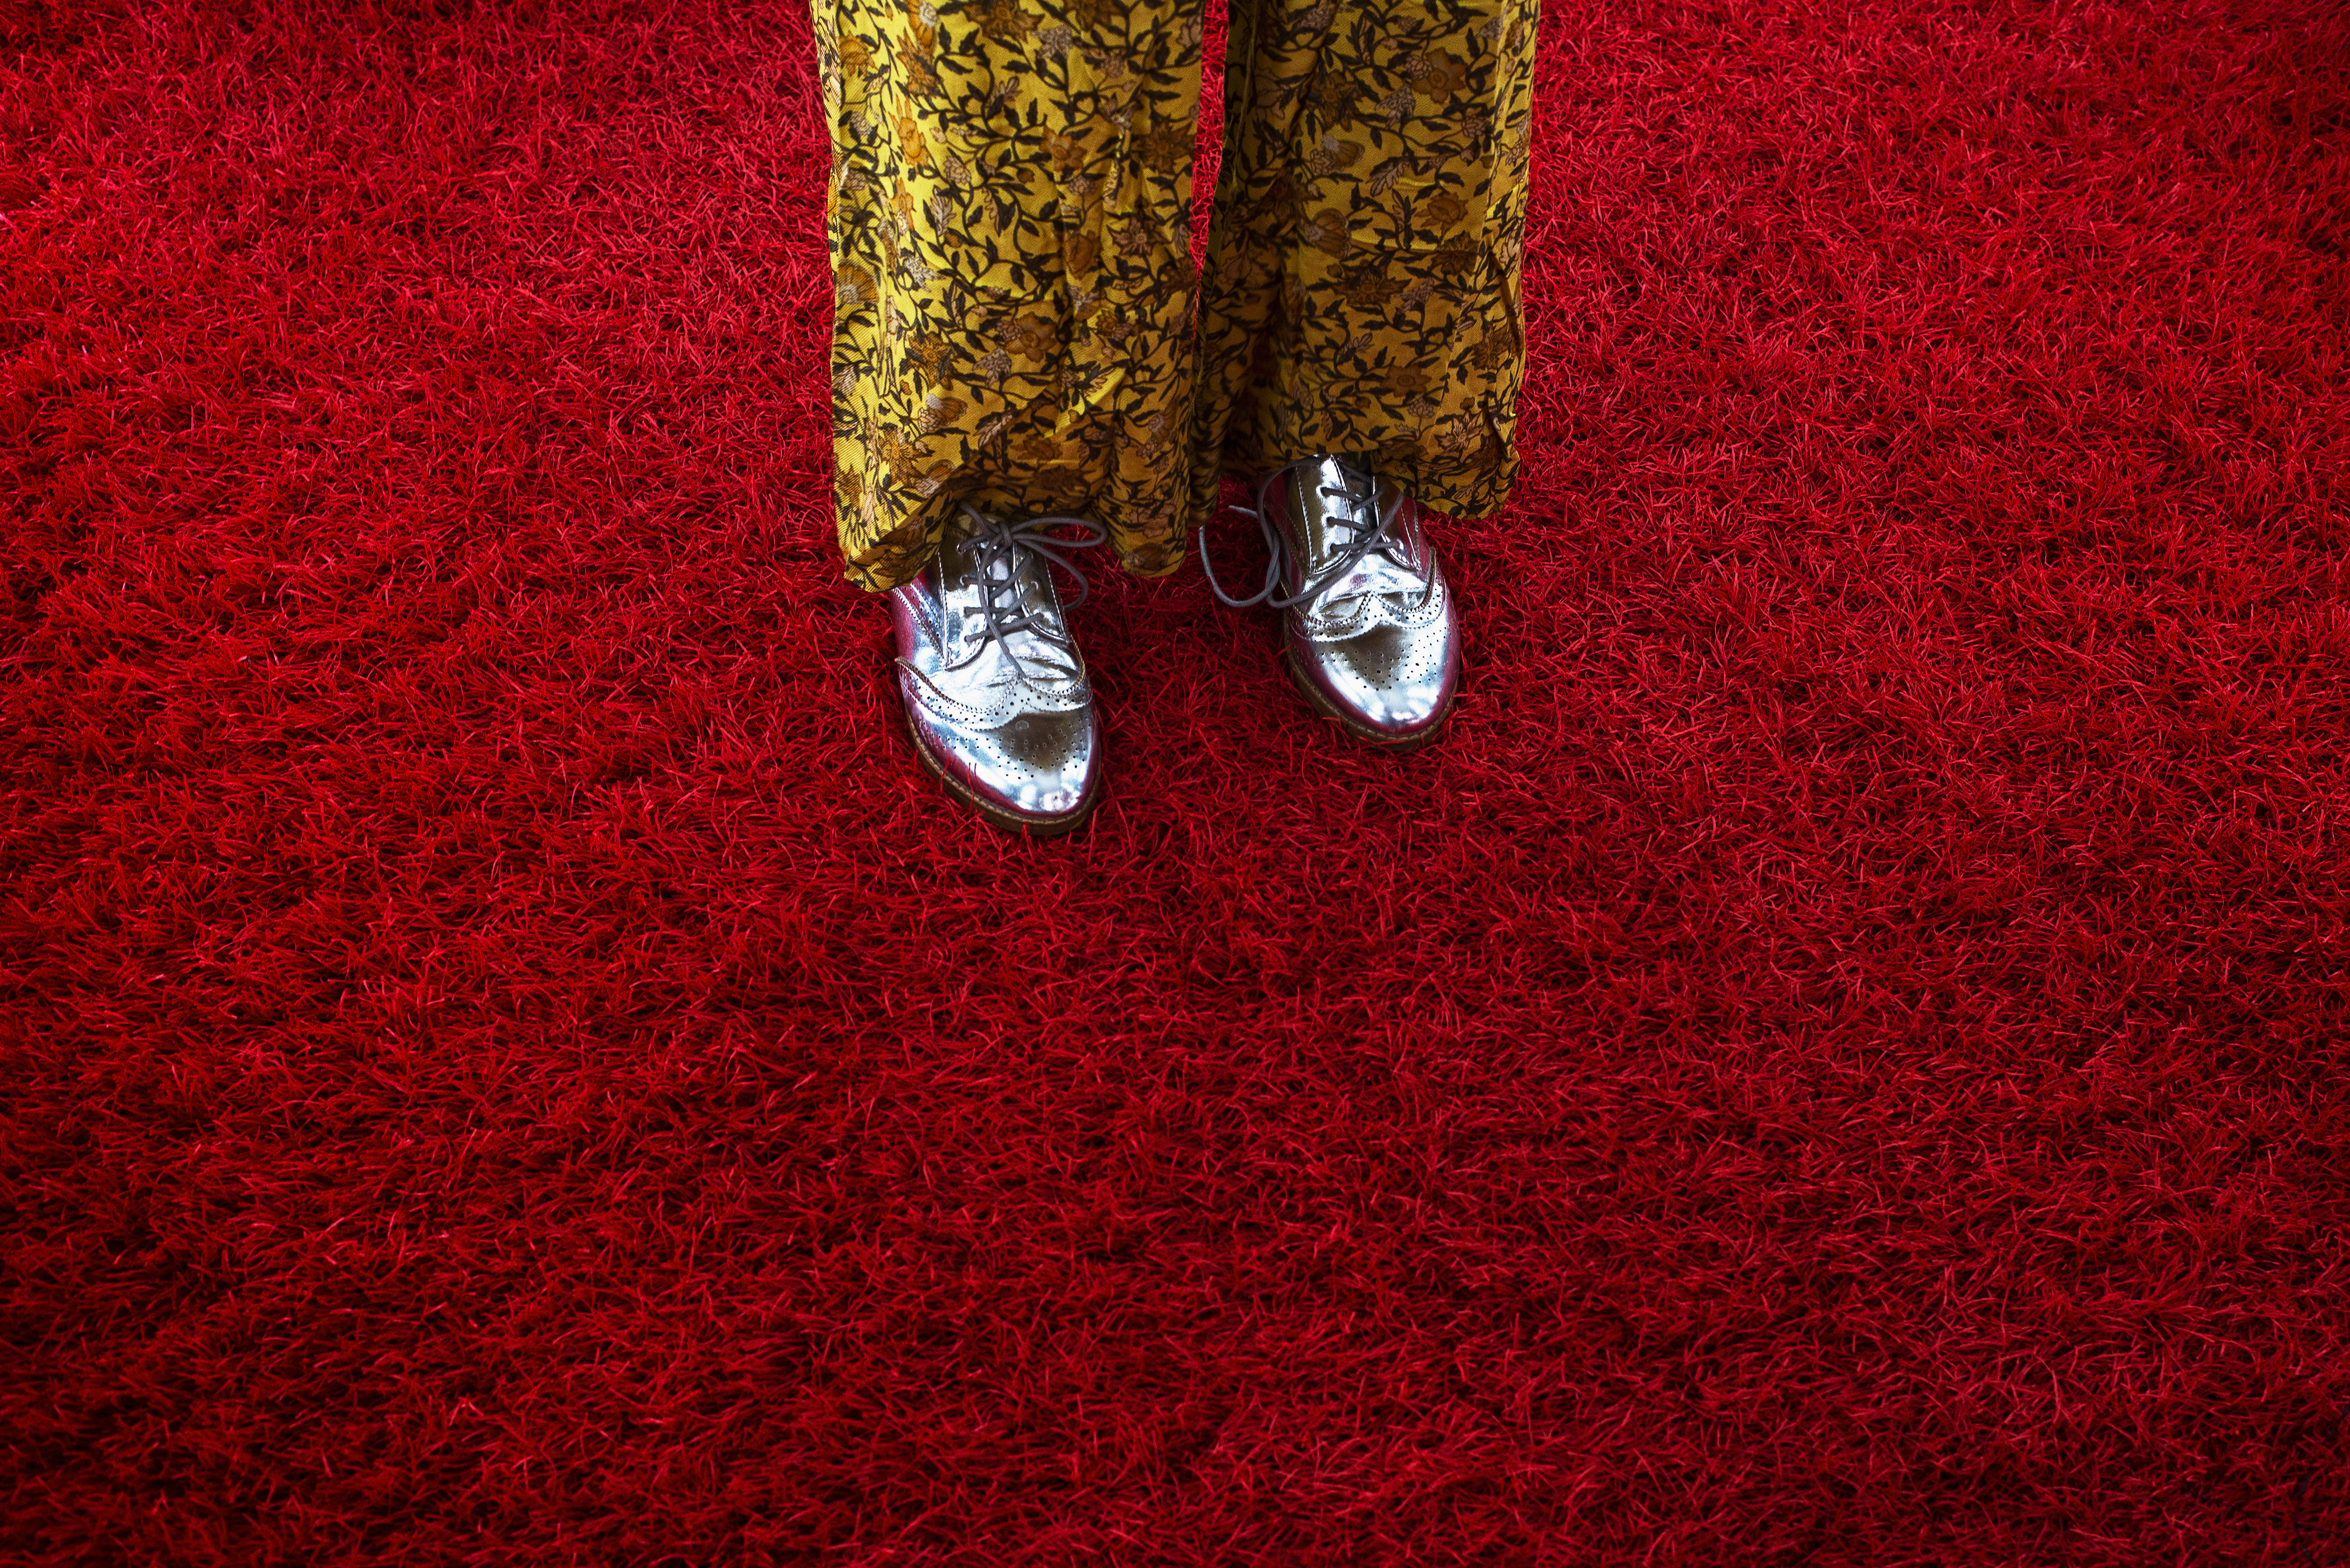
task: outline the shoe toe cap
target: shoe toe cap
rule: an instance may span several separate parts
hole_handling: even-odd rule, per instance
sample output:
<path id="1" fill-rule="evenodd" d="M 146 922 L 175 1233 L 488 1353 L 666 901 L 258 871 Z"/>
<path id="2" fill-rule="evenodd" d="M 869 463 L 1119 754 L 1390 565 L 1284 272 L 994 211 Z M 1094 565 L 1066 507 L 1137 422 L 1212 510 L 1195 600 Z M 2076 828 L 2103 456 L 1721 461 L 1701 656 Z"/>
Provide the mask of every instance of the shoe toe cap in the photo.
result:
<path id="1" fill-rule="evenodd" d="M 1406 734 L 1428 728 L 1442 718 L 1457 684 L 1457 647 L 1448 620 L 1424 626 L 1383 626 L 1342 642 L 1304 645 L 1297 650 L 1315 680 L 1341 710 L 1358 722 L 1388 733 Z"/>
<path id="2" fill-rule="evenodd" d="M 987 806 L 1005 816 L 1044 824 L 1083 811 L 1094 794 L 1100 768 L 1101 741 L 1097 716 L 1090 706 L 1065 711 L 1023 713 L 994 728 L 962 728 L 927 713 L 917 713 L 916 725 L 920 737 L 943 771 Z"/>
<path id="3" fill-rule="evenodd" d="M 1047 817 L 1062 816 L 1079 808 L 1090 792 L 1099 755 L 1097 728 L 1090 710 L 1066 712 L 1024 714 L 1000 728 L 975 737 L 974 752 L 996 794 L 1011 807 L 1025 815 Z"/>

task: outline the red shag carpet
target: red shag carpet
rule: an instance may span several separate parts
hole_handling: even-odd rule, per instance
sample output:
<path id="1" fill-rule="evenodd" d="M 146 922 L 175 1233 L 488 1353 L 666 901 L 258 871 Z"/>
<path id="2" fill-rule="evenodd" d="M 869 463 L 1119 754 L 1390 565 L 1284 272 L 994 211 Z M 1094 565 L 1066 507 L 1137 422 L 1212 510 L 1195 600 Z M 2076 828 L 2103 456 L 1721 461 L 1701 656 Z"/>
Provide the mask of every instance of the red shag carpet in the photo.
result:
<path id="1" fill-rule="evenodd" d="M 2350 809 L 2350 25 L 2322 0 L 1552 2 L 1544 26 L 1523 484 L 1508 518 L 1440 532 L 1470 609 L 1471 685 L 1449 741 L 1415 760 L 1372 757 L 1309 720 L 1274 662 L 1270 622 L 1220 610 L 1199 579 L 1105 582 L 1077 618 L 1107 710 L 1115 793 L 1073 842 L 1012 842 L 944 803 L 899 731 L 878 609 L 839 581 L 827 538 L 822 140 L 807 20 L 787 5 L 0 3 L 0 1558 L 58 1563 L 2308 1563 L 2342 1561 L 2350 1530 L 2350 1127 L 2345 819 Z"/>

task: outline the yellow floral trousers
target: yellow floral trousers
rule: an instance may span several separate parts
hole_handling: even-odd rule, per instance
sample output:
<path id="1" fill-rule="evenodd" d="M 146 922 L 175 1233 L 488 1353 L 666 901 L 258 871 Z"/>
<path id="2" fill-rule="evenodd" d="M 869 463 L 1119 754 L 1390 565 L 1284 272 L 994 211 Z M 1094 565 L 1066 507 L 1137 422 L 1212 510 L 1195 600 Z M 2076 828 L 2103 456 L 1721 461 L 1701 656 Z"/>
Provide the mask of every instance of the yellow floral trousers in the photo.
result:
<path id="1" fill-rule="evenodd" d="M 1254 475 L 1313 452 L 1357 456 L 1440 513 L 1488 517 L 1507 501 L 1523 345 L 1520 288 L 1537 0 L 1230 0 L 1224 144 L 1201 287 L 1189 235 L 1203 35 L 1201 0 L 815 0 L 818 57 L 834 149 L 827 212 L 836 287 L 831 366 L 837 530 L 850 580 L 876 591 L 910 580 L 927 563 L 962 501 L 1008 518 L 1072 513 L 1100 521 L 1127 567 L 1154 576 L 1181 565 L 1189 524 L 1211 510 L 1222 474 Z"/>

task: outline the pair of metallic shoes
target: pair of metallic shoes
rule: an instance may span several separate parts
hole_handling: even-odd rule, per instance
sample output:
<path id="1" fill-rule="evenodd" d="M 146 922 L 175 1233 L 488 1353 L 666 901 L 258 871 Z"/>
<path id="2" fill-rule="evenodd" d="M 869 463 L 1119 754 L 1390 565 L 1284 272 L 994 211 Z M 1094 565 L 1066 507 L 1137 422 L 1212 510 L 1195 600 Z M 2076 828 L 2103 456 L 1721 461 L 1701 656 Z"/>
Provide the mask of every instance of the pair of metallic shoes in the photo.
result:
<path id="1" fill-rule="evenodd" d="M 1011 524 L 964 504 L 962 520 L 920 576 L 889 594 L 897 649 L 897 677 L 917 755 L 949 792 L 999 826 L 1041 838 L 1071 831 L 1085 822 L 1102 794 L 1102 733 L 1086 670 L 1065 616 L 1085 598 L 1084 580 L 1069 552 L 1100 545 L 1107 533 L 1088 519 L 1050 515 Z M 1215 578 L 1201 538 L 1201 564 L 1218 599 L 1237 608 L 1261 604 L 1284 610 L 1284 656 L 1294 681 L 1311 706 L 1363 742 L 1386 752 L 1409 753 L 1434 737 L 1448 717 L 1461 684 L 1461 646 L 1452 600 L 1412 499 L 1348 459 L 1324 454 L 1277 469 L 1256 487 L 1256 508 L 1234 507 L 1257 517 L 1270 556 L 1262 586 L 1246 598 L 1231 596 Z M 1080 592 L 1065 608 L 1050 575 L 1056 563 L 1076 576 Z"/>

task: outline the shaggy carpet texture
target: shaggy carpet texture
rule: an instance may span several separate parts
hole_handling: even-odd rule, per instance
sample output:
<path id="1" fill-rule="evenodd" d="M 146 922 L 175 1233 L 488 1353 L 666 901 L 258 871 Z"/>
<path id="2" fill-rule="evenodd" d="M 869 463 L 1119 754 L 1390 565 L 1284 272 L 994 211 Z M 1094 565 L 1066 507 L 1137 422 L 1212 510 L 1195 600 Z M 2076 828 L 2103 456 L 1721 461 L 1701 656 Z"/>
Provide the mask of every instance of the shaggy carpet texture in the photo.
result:
<path id="1" fill-rule="evenodd" d="M 840 579 L 829 544 L 823 136 L 807 16 L 789 4 L 0 0 L 0 1555 L 11 1563 L 2324 1563 L 2350 1537 L 2349 962 L 2350 25 L 2324 0 L 1552 0 L 1544 17 L 1522 483 L 1505 519 L 1436 525 L 1467 607 L 1469 688 L 1447 742 L 1411 760 L 1367 755 L 1302 709 L 1264 618 L 1221 610 L 1199 578 L 1103 581 L 1076 618 L 1108 722 L 1113 793 L 1081 836 L 1017 843 L 951 806 L 914 764 L 885 675 L 884 618 Z"/>

